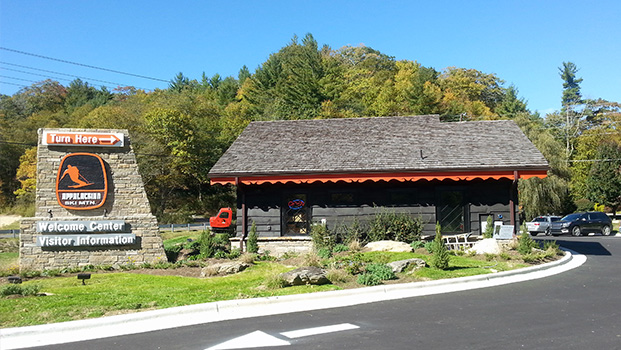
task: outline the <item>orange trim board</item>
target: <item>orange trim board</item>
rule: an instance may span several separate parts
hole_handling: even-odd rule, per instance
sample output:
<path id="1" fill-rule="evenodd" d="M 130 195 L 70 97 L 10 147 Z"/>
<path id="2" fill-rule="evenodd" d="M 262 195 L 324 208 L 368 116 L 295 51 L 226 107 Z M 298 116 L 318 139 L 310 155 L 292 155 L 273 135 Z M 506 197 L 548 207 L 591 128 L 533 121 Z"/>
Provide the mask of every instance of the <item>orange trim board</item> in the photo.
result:
<path id="1" fill-rule="evenodd" d="M 298 184 L 320 182 L 322 183 L 344 181 L 342 182 L 360 182 L 371 181 L 375 182 L 382 181 L 398 181 L 403 182 L 407 181 L 432 180 L 441 180 L 470 181 L 476 179 L 508 179 L 513 180 L 516 176 L 513 171 L 498 171 L 496 172 L 455 172 L 433 173 L 389 173 L 367 174 L 326 174 L 304 175 L 287 175 L 255 176 L 239 177 L 239 183 L 246 185 L 254 185 L 282 183 L 293 183 Z M 517 178 L 527 179 L 533 177 L 544 178 L 548 175 L 546 170 L 530 170 L 526 171 L 517 171 Z M 211 179 L 211 184 L 236 184 L 236 177 L 215 177 Z"/>

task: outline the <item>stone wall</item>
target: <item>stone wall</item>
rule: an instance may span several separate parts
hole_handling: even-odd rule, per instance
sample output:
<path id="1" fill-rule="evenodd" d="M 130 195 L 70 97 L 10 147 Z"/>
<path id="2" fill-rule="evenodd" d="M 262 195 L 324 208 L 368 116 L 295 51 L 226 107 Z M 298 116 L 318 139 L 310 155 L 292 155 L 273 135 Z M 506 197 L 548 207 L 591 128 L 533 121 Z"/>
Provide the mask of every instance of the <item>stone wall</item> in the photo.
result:
<path id="1" fill-rule="evenodd" d="M 99 147 L 43 145 L 41 141 L 43 130 L 39 130 L 39 140 L 37 170 L 37 184 L 35 217 L 23 220 L 21 224 L 20 245 L 20 269 L 38 270 L 93 265 L 116 265 L 148 263 L 155 263 L 166 259 L 156 220 L 151 211 L 127 130 L 54 129 L 58 132 L 88 132 L 121 133 L 125 136 L 123 148 L 109 148 Z M 84 152 L 98 155 L 104 162 L 108 179 L 107 199 L 100 208 L 86 210 L 74 210 L 61 207 L 56 196 L 56 180 L 62 158 L 67 154 Z M 125 246 L 81 247 L 42 247 L 36 245 L 37 237 L 42 234 L 36 232 L 36 223 L 40 221 L 97 221 L 99 220 L 124 220 L 131 234 L 135 234 L 136 240 L 133 245 Z"/>

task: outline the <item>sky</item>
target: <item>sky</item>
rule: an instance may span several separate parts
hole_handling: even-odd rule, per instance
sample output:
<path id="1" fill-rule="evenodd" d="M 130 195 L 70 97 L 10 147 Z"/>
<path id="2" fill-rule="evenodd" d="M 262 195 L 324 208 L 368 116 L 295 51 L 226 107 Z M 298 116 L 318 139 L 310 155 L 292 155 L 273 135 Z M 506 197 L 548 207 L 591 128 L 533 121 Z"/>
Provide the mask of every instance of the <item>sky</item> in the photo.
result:
<path id="1" fill-rule="evenodd" d="M 107 0 L 103 1 L 19 0 L 0 0 L 0 94 L 11 95 L 35 82 L 50 78 L 66 85 L 77 76 L 95 86 L 133 86 L 148 90 L 163 88 L 180 72 L 192 79 L 200 80 L 203 73 L 210 77 L 216 74 L 235 77 L 245 64 L 252 72 L 273 54 L 289 43 L 296 34 L 300 39 L 310 32 L 319 44 L 338 49 L 346 45 L 371 47 L 398 60 L 411 60 L 440 71 L 448 67 L 473 68 L 488 74 L 494 73 L 505 82 L 504 86 L 515 85 L 530 110 L 545 114 L 560 109 L 562 86 L 559 69 L 564 62 L 574 62 L 579 69 L 577 77 L 582 78 L 581 90 L 584 98 L 600 98 L 621 103 L 621 0 L 592 1 L 554 0 L 386 1 L 322 1 L 213 1 Z"/>

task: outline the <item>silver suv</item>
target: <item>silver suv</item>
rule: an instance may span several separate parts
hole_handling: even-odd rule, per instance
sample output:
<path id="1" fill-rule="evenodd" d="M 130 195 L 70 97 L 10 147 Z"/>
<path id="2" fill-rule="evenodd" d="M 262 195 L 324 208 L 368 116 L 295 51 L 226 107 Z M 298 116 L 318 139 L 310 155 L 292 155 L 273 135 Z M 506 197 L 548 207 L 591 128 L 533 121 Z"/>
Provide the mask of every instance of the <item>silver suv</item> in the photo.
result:
<path id="1" fill-rule="evenodd" d="M 551 223 L 558 221 L 562 218 L 559 216 L 555 216 L 547 215 L 545 216 L 540 216 L 535 218 L 531 221 L 526 223 L 527 230 L 532 236 L 536 236 L 540 233 L 544 233 L 547 235 L 551 235 Z"/>

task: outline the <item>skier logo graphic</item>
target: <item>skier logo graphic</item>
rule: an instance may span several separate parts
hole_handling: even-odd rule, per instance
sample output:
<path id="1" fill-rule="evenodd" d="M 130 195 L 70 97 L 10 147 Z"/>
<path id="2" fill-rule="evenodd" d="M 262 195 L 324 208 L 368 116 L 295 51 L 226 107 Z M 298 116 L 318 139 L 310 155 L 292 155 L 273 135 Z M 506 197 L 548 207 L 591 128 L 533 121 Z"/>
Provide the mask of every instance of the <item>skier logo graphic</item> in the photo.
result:
<path id="1" fill-rule="evenodd" d="M 56 193 L 59 204 L 63 207 L 68 209 L 83 210 L 99 208 L 103 205 L 106 199 L 108 187 L 105 165 L 103 161 L 98 155 L 87 153 L 73 153 L 65 156 L 61 161 L 57 174 Z"/>
<path id="2" fill-rule="evenodd" d="M 94 183 L 90 182 L 87 182 L 87 180 L 81 175 L 78 167 L 77 166 L 73 166 L 69 164 L 66 169 L 63 173 L 60 180 L 61 182 L 65 176 L 69 175 L 70 179 L 77 185 L 70 185 L 67 187 L 74 188 L 79 188 L 91 185 Z"/>

